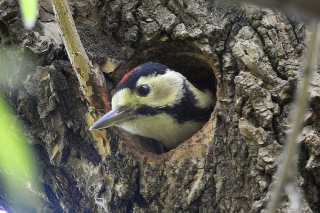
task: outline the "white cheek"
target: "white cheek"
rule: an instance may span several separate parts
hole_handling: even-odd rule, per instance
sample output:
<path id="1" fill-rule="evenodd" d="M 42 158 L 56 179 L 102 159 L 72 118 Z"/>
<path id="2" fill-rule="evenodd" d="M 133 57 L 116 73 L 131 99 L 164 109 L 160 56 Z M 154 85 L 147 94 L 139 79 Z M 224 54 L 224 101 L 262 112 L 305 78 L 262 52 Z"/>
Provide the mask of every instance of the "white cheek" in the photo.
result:
<path id="1" fill-rule="evenodd" d="M 112 104 L 111 102 L 112 108 L 113 109 L 114 109 L 119 105 L 117 104 L 118 102 L 113 99 L 112 100 Z"/>
<path id="2" fill-rule="evenodd" d="M 176 101 L 181 99 L 183 82 L 185 78 L 181 74 L 168 70 L 167 70 L 166 74 L 160 75 L 154 75 L 150 76 L 142 77 L 138 80 L 137 85 L 141 85 L 146 84 L 151 87 L 151 93 L 147 97 L 143 97 L 139 98 L 139 103 L 141 104 L 155 106 L 168 106 L 176 104 Z"/>
<path id="3" fill-rule="evenodd" d="M 112 97 L 112 109 L 116 108 L 117 107 L 121 104 L 121 101 L 119 100 L 119 96 L 117 96 L 117 93 L 116 95 Z"/>
<path id="4" fill-rule="evenodd" d="M 125 106 L 132 105 L 134 102 L 135 98 L 133 93 L 128 89 L 123 89 L 114 94 L 114 96 L 112 98 L 112 107 L 113 109 L 120 106 Z"/>

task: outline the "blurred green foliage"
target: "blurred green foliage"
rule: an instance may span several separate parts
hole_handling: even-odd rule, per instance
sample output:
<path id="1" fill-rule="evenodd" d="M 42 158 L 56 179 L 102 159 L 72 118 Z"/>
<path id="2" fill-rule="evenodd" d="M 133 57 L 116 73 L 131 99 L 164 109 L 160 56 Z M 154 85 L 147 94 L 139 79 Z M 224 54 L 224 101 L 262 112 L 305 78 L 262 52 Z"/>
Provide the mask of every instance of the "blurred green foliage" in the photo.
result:
<path id="1" fill-rule="evenodd" d="M 5 197 L 9 199 L 9 204 L 12 208 L 21 210 L 18 212 L 30 212 L 29 209 L 35 209 L 40 206 L 39 195 L 43 192 L 38 181 L 38 175 L 33 152 L 32 151 L 24 136 L 19 123 L 7 104 L 1 92 L 0 93 L 0 188 L 4 188 L 5 193 Z M 30 71 L 35 69 L 34 63 L 29 54 L 14 47 L 9 47 L 5 48 L 0 48 L 0 88 L 2 92 L 15 90 L 22 86 L 22 81 Z M 21 75 L 21 70 L 25 71 Z"/>
<path id="2" fill-rule="evenodd" d="M 3 185 L 4 183 L 5 192 L 16 205 L 30 207 L 35 207 L 39 205 L 38 195 L 41 191 L 37 180 L 38 176 L 33 157 L 33 153 L 30 149 L 29 145 L 27 144 L 20 127 L 6 103 L 1 94 L 0 95 L 0 146 L 1 150 L 0 155 L 0 172 Z"/>
<path id="3" fill-rule="evenodd" d="M 21 13 L 22 15 L 24 25 L 26 29 L 32 29 L 34 26 L 37 18 L 38 12 L 38 0 L 19 0 Z"/>

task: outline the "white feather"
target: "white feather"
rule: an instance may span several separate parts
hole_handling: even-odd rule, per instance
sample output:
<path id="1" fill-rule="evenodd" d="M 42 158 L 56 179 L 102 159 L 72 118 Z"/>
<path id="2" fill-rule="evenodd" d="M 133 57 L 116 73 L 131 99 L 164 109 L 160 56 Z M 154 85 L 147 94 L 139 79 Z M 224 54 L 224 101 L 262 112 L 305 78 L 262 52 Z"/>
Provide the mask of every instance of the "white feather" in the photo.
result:
<path id="1" fill-rule="evenodd" d="M 163 143 L 168 149 L 172 149 L 179 145 L 180 143 L 189 138 L 199 130 L 203 124 L 202 122 L 194 122 L 190 121 L 182 123 L 178 123 L 174 120 L 169 115 L 165 114 L 160 114 L 153 116 L 139 116 L 137 119 L 117 125 L 122 128 L 131 133 L 140 135 L 145 137 L 152 138 Z"/>

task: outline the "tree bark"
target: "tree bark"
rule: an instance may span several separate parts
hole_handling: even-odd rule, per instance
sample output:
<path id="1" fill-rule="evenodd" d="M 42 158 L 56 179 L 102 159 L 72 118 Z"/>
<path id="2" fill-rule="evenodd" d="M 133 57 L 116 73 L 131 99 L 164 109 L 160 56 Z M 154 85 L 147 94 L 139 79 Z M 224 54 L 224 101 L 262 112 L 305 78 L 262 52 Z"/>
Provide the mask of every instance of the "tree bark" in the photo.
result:
<path id="1" fill-rule="evenodd" d="M 5 82 L 0 82 L 2 91 L 20 119 L 29 142 L 35 150 L 41 172 L 39 179 L 45 188 L 41 196 L 44 205 L 34 208 L 40 212 L 264 212 L 276 182 L 275 176 L 283 148 L 286 133 L 289 122 L 288 115 L 301 73 L 300 69 L 309 32 L 306 24 L 296 18 L 285 15 L 274 9 L 265 9 L 247 5 L 232 5 L 202 0 L 185 1 L 181 0 L 155 1 L 133 0 L 97 1 L 74 0 L 69 2 L 78 31 L 86 51 L 93 65 L 96 75 L 108 96 L 126 72 L 143 62 L 158 61 L 181 72 L 201 87 L 202 83 L 216 91 L 217 102 L 211 118 L 198 133 L 175 149 L 165 153 L 159 154 L 155 143 L 114 128 L 97 132 L 90 132 L 88 124 L 97 120 L 79 88 L 79 83 L 68 59 L 50 1 L 40 0 L 39 18 L 34 31 L 25 31 L 21 21 L 16 0 L 1 0 L 0 5 L 0 36 L 1 48 L 0 63 L 6 61 Z M 299 140 L 301 145 L 297 174 L 298 186 L 302 194 L 303 212 L 319 212 L 320 184 L 319 166 L 320 122 L 320 70 L 318 66 L 313 77 L 310 93 L 310 105 L 305 116 L 303 129 Z M 0 184 L 0 205 L 9 209 L 15 200 L 9 200 L 3 195 Z M 285 195 L 279 212 L 291 212 L 288 199 Z M 99 140 L 100 136 L 109 140 Z"/>

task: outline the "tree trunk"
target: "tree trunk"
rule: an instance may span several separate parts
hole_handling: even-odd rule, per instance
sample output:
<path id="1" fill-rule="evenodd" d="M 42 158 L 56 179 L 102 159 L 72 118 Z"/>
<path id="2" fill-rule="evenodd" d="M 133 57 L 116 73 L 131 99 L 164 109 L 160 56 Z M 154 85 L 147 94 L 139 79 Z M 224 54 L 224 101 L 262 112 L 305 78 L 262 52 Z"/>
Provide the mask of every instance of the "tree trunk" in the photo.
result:
<path id="1" fill-rule="evenodd" d="M 181 0 L 153 1 L 135 0 L 97 1 L 74 0 L 69 2 L 80 37 L 96 72 L 109 97 L 124 73 L 146 61 L 158 61 L 186 75 L 190 81 L 211 86 L 216 93 L 217 102 L 211 117 L 201 131 L 175 149 L 159 154 L 156 144 L 116 128 L 101 131 L 89 132 L 87 124 L 97 119 L 92 112 L 79 88 L 79 83 L 68 59 L 55 19 L 50 0 L 40 0 L 39 19 L 33 31 L 25 31 L 19 15 L 17 2 L 12 0 L 0 0 L 0 38 L 2 51 L 0 59 L 11 64 L 1 71 L 6 73 L 6 81 L 1 83 L 1 90 L 17 114 L 31 145 L 36 151 L 40 173 L 40 180 L 44 187 L 43 206 L 34 207 L 39 212 L 242 212 L 264 212 L 276 181 L 275 176 L 289 123 L 288 116 L 300 74 L 308 31 L 305 23 L 274 10 L 245 5 L 226 5 L 215 1 L 195 0 L 187 1 Z M 303 212 L 319 212 L 320 184 L 319 153 L 320 135 L 320 71 L 318 67 L 313 78 L 310 93 L 311 102 L 304 119 L 304 127 L 299 139 L 301 146 L 297 175 L 298 185 L 302 195 Z M 15 201 L 2 196 L 0 187 L 0 205 L 8 209 Z M 285 196 L 279 212 L 291 212 L 288 200 Z M 106 137 L 109 141 L 101 141 L 100 136 Z"/>

